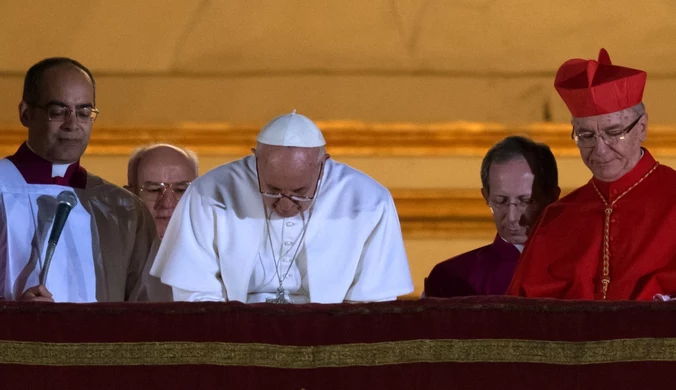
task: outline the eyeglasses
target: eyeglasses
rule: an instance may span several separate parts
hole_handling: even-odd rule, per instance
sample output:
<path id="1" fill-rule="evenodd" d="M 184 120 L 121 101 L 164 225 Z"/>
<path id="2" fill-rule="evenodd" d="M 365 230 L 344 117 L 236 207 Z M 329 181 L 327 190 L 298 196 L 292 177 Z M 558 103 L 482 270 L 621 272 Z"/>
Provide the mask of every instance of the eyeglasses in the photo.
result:
<path id="1" fill-rule="evenodd" d="M 643 115 L 641 115 L 626 128 L 618 132 L 610 132 L 602 131 L 598 134 L 591 132 L 576 133 L 574 128 L 572 131 L 571 137 L 579 147 L 586 148 L 590 148 L 595 146 L 598 138 L 602 139 L 606 145 L 616 145 L 620 140 L 624 140 L 626 135 L 627 134 L 636 127 Z"/>
<path id="2" fill-rule="evenodd" d="M 324 164 L 323 162 L 320 168 L 319 173 L 313 194 L 310 196 L 288 195 L 280 193 L 265 192 L 261 190 L 260 176 L 258 170 L 258 161 L 256 161 L 257 178 L 258 178 L 259 191 L 262 196 L 273 199 L 277 199 L 286 198 L 294 202 L 299 203 L 303 203 L 310 202 L 314 199 L 316 195 L 318 190 L 319 184 L 323 171 Z"/>
<path id="3" fill-rule="evenodd" d="M 89 123 L 95 121 L 99 113 L 98 109 L 91 107 L 81 107 L 73 109 L 57 104 L 50 104 L 45 106 L 41 106 L 36 104 L 31 104 L 36 107 L 45 110 L 49 121 L 52 122 L 65 122 L 73 112 L 78 122 L 83 123 Z"/>
<path id="4" fill-rule="evenodd" d="M 496 210 L 504 211 L 508 210 L 511 205 L 514 205 L 518 211 L 524 211 L 528 208 L 537 204 L 535 200 L 531 198 L 525 197 L 517 199 L 515 202 L 510 202 L 508 198 L 504 197 L 499 198 L 488 202 L 489 206 Z"/>
<path id="5" fill-rule="evenodd" d="M 155 182 L 145 182 L 140 188 L 140 197 L 145 200 L 156 202 L 162 199 L 165 195 L 168 189 L 169 189 L 175 200 L 179 201 L 188 188 L 191 182 L 186 181 L 182 182 L 169 183 Z"/>

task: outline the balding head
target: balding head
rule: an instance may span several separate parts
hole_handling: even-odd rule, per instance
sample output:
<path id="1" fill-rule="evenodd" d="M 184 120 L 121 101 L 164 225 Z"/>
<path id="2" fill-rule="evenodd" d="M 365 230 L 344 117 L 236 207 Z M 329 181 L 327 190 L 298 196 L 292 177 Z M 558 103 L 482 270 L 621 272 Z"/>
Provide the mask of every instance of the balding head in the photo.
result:
<path id="1" fill-rule="evenodd" d="M 259 143 L 254 151 L 257 161 L 257 166 L 261 191 L 265 193 L 282 194 L 282 198 L 273 198 L 262 196 L 266 206 L 273 210 L 281 217 L 290 217 L 308 209 L 312 202 L 294 200 L 289 197 L 314 197 L 323 164 L 329 157 L 325 152 L 324 147 L 314 147 L 310 148 L 298 147 L 273 146 Z"/>
<path id="2" fill-rule="evenodd" d="M 131 190 L 143 199 L 151 211 L 156 223 L 161 238 L 164 234 L 166 227 L 179 199 L 189 183 L 196 179 L 198 175 L 198 169 L 197 158 L 193 152 L 168 144 L 156 144 L 138 148 L 133 152 L 128 165 L 128 184 L 127 188 Z M 162 197 L 162 184 L 172 186 L 173 191 L 167 190 Z"/>
<path id="3" fill-rule="evenodd" d="M 142 185 L 143 181 L 139 181 L 139 168 L 143 162 L 144 166 L 148 164 L 155 165 L 159 163 L 165 166 L 172 166 L 180 164 L 187 167 L 194 172 L 194 177 L 198 177 L 198 160 L 195 153 L 187 149 L 168 144 L 151 144 L 138 147 L 131 154 L 128 164 L 128 186 L 134 187 Z"/>

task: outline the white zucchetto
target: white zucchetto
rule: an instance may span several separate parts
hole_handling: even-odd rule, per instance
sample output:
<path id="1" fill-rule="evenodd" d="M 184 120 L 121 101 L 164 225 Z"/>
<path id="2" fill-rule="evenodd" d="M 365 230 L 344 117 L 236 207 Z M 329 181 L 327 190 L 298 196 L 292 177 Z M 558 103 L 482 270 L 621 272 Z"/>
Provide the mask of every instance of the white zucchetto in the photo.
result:
<path id="1" fill-rule="evenodd" d="M 269 122 L 262 128 L 257 137 L 257 142 L 263 144 L 275 146 L 300 147 L 311 148 L 324 146 L 326 143 L 322 133 L 315 123 L 306 117 L 300 114 L 296 114 L 296 109 L 292 113 L 283 115 L 276 117 Z"/>

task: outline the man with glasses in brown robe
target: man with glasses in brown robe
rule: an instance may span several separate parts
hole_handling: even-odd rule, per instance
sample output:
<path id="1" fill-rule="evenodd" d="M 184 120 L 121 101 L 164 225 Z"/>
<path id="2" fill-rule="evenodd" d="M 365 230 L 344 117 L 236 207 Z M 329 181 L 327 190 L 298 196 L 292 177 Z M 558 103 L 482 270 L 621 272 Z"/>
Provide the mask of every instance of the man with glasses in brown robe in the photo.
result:
<path id="1" fill-rule="evenodd" d="M 168 224 L 179 201 L 192 181 L 198 177 L 198 160 L 196 154 L 190 150 L 167 144 L 153 144 L 137 148 L 132 152 L 128 165 L 128 184 L 124 187 L 131 191 L 141 198 L 147 205 L 155 221 L 159 237 L 163 237 Z"/>
<path id="2" fill-rule="evenodd" d="M 88 145 L 94 121 L 97 117 L 94 78 L 89 70 L 78 62 L 68 58 L 48 58 L 34 65 L 26 73 L 22 100 L 19 105 L 20 122 L 28 129 L 27 139 L 12 156 L 0 160 L 0 299 L 54 302 L 90 302 L 145 301 L 152 299 L 151 282 L 148 272 L 159 242 L 150 213 L 140 200 L 128 192 L 86 171 L 80 164 L 80 159 Z M 49 243 L 61 193 L 71 194 L 74 201 L 55 247 Z"/>

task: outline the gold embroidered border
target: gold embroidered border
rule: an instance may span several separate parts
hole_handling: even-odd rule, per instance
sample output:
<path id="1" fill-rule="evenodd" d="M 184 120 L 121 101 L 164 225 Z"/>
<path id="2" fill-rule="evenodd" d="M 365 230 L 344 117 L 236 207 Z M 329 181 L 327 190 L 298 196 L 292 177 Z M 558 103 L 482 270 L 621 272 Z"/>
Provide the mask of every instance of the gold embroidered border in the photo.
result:
<path id="1" fill-rule="evenodd" d="M 189 365 L 248 366 L 294 369 L 302 369 L 359 366 L 373 366 L 415 363 L 447 363 L 451 362 L 470 363 L 538 363 L 564 365 L 581 365 L 619 362 L 676 361 L 676 338 L 637 338 L 581 342 L 493 339 L 445 340 L 418 340 L 391 342 L 329 345 L 325 346 L 291 346 L 251 343 L 185 342 L 84 343 L 64 343 L 0 341 L 0 364 L 43 365 L 50 366 Z"/>
<path id="2" fill-rule="evenodd" d="M 491 123 L 461 122 L 433 123 L 371 123 L 355 121 L 325 121 L 317 123 L 324 133 L 330 153 L 337 156 L 483 156 L 494 143 L 510 134 L 524 134 L 549 145 L 557 156 L 578 156 L 578 150 L 570 138 L 570 124 L 535 123 L 522 125 L 510 125 Z M 172 126 L 146 126 L 104 127 L 96 124 L 87 153 L 95 155 L 128 155 L 134 147 L 151 142 L 167 142 L 188 147 L 200 154 L 209 155 L 247 155 L 254 144 L 260 125 L 236 125 L 224 123 L 185 123 Z M 676 155 L 676 125 L 651 125 L 647 146 L 654 155 Z M 26 129 L 18 127 L 0 129 L 3 135 L 0 140 L 0 151 L 6 155 L 14 152 L 20 143 L 26 139 Z"/>

